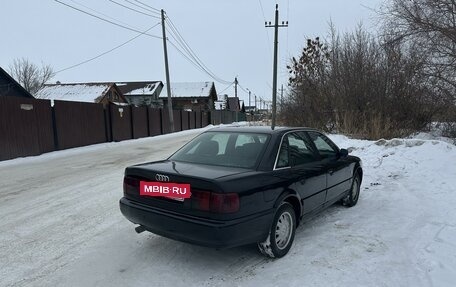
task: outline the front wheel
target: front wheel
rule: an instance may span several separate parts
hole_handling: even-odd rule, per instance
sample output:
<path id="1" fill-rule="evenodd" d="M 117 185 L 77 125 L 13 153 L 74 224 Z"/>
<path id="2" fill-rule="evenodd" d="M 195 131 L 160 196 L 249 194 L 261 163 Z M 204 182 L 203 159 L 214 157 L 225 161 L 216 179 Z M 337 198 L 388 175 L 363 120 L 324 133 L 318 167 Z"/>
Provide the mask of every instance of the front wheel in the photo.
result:
<path id="1" fill-rule="evenodd" d="M 294 239 L 296 227 L 296 217 L 295 212 L 291 204 L 285 201 L 278 209 L 274 217 L 270 231 L 266 239 L 258 244 L 258 247 L 261 253 L 272 258 L 280 258 L 286 255 L 290 249 L 292 245 Z"/>
<path id="2" fill-rule="evenodd" d="M 351 207 L 357 204 L 359 198 L 360 188 L 360 177 L 357 175 L 356 175 L 353 180 L 351 189 L 349 193 L 343 200 L 343 204 L 348 207 Z"/>

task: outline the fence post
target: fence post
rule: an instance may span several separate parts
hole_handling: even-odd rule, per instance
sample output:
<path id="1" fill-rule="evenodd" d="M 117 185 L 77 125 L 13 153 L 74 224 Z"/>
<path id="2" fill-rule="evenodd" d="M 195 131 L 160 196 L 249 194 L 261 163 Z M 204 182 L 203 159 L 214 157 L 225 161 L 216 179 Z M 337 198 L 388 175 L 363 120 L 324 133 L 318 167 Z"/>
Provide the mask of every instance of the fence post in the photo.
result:
<path id="1" fill-rule="evenodd" d="M 134 139 L 134 123 L 133 116 L 134 118 L 133 109 L 131 105 L 130 105 L 128 105 L 128 107 L 130 111 L 130 139 Z"/>
<path id="2" fill-rule="evenodd" d="M 53 132 L 54 146 L 54 150 L 59 150 L 59 144 L 57 131 L 56 118 L 54 106 L 51 106 L 52 125 Z"/>

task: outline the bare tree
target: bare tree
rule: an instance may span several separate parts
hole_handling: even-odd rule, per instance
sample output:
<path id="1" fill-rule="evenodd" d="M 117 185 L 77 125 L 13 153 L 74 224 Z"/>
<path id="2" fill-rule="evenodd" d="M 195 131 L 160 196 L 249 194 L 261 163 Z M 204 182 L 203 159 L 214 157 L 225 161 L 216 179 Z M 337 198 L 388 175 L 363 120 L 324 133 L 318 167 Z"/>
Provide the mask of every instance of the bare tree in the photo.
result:
<path id="1" fill-rule="evenodd" d="M 354 32 L 339 35 L 332 26 L 330 40 L 321 42 L 319 38 L 313 40 L 309 39 L 299 58 L 292 58 L 288 69 L 290 73 L 289 84 L 289 93 L 284 104 L 281 117 L 285 124 L 311 126 L 329 131 L 336 131 L 361 137 L 373 139 L 405 136 L 424 128 L 432 121 L 434 115 L 446 106 L 440 90 L 435 84 L 435 79 L 426 75 L 426 54 L 417 47 L 403 41 L 390 41 L 386 38 L 368 33 L 361 25 Z"/>
<path id="2" fill-rule="evenodd" d="M 33 95 L 34 95 L 42 88 L 44 84 L 52 78 L 54 74 L 52 67 L 48 65 L 43 64 L 39 67 L 25 58 L 15 59 L 9 67 L 9 71 L 12 77 L 24 87 L 28 91 Z"/>
<path id="3" fill-rule="evenodd" d="M 444 89 L 454 96 L 456 89 L 456 0 L 390 0 L 386 4 L 381 13 L 385 21 L 385 25 L 388 37 L 391 41 L 406 41 L 413 44 L 416 48 L 426 52 L 428 56 L 425 71 L 428 76 L 435 78 L 435 84 L 438 84 L 440 89 Z"/>
<path id="4" fill-rule="evenodd" d="M 299 58 L 292 57 L 290 64 L 287 67 L 290 74 L 289 80 L 290 92 L 284 103 L 286 114 L 281 114 L 288 125 L 305 125 L 325 128 L 333 122 L 330 119 L 334 108 L 327 90 L 328 75 L 329 69 L 329 54 L 328 47 L 321 42 L 319 37 L 307 40 L 307 45 L 303 50 Z"/>
<path id="5" fill-rule="evenodd" d="M 431 83 L 430 87 L 439 95 L 439 101 L 444 108 L 440 110 L 434 120 L 446 126 L 443 127 L 444 135 L 452 137 L 456 134 L 456 109 L 455 105 L 456 101 L 456 0 L 391 0 L 385 4 L 381 14 L 384 20 L 387 33 L 391 41 L 399 41 L 406 42 L 414 46 L 423 53 L 426 57 L 425 65 L 423 71 L 427 81 Z"/>

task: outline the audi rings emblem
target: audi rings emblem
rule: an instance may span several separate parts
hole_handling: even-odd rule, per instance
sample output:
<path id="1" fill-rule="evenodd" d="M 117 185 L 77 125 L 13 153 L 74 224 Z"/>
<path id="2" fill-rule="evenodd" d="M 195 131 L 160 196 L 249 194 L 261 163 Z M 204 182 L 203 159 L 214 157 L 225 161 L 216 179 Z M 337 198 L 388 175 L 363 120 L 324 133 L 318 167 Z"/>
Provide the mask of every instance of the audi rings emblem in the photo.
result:
<path id="1" fill-rule="evenodd" d="M 168 176 L 160 174 L 156 174 L 155 177 L 156 180 L 159 181 L 165 182 L 169 182 L 169 180 L 170 180 Z"/>

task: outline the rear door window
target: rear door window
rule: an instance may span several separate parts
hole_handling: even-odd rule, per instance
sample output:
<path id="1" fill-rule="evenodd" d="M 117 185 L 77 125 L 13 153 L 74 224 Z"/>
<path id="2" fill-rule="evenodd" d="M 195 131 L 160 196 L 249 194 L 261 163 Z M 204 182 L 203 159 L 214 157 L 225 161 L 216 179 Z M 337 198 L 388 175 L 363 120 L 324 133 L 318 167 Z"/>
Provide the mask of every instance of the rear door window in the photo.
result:
<path id="1" fill-rule="evenodd" d="M 318 159 L 312 148 L 312 144 L 311 144 L 306 137 L 303 137 L 297 133 L 291 133 L 284 136 L 279 152 L 276 165 L 276 168 L 284 168 L 284 167 L 300 165 L 312 162 L 319 160 Z"/>

